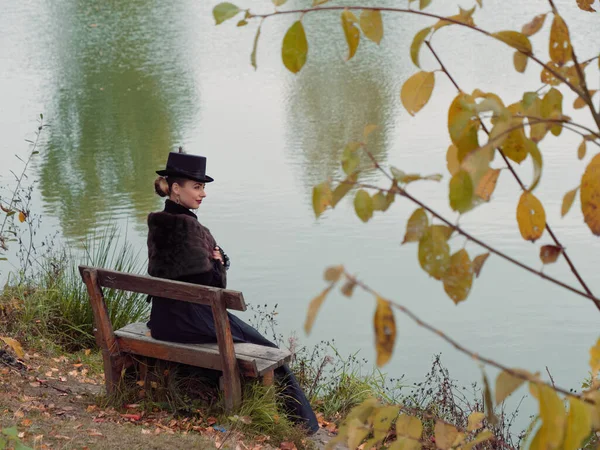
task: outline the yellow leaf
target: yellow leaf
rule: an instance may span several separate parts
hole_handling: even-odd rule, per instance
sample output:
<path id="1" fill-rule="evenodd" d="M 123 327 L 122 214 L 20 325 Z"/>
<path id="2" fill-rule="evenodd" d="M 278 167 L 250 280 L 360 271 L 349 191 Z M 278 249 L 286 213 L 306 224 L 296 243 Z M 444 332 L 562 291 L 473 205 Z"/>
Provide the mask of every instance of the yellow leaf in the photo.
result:
<path id="1" fill-rule="evenodd" d="M 525 135 L 523 128 L 512 130 L 505 138 L 502 145 L 502 149 L 505 155 L 510 159 L 519 164 L 527 158 L 528 150 L 527 138 Z M 522 120 L 515 120 L 510 123 L 511 128 L 522 123 Z"/>
<path id="2" fill-rule="evenodd" d="M 374 209 L 373 205 L 373 201 L 369 194 L 365 190 L 361 189 L 356 193 L 354 201 L 354 205 L 357 216 L 364 222 L 366 222 L 372 217 Z"/>
<path id="3" fill-rule="evenodd" d="M 562 248 L 554 245 L 545 245 L 540 248 L 540 258 L 543 264 L 548 264 L 556 262 L 556 261 L 562 252 Z"/>
<path id="4" fill-rule="evenodd" d="M 475 190 L 475 194 L 484 200 L 489 201 L 493 192 L 494 192 L 501 170 L 489 168 L 485 175 L 481 179 Z"/>
<path id="5" fill-rule="evenodd" d="M 317 6 L 327 3 L 330 0 L 313 0 L 312 6 L 314 7 Z"/>
<path id="6" fill-rule="evenodd" d="M 358 419 L 355 418 L 348 422 L 348 446 L 352 449 L 356 449 L 364 439 L 370 432 L 370 428 L 368 427 Z"/>
<path id="7" fill-rule="evenodd" d="M 414 115 L 423 108 L 430 98 L 434 87 L 435 81 L 434 73 L 421 71 L 410 77 L 403 85 L 401 91 L 401 100 L 404 106 L 411 115 Z"/>
<path id="8" fill-rule="evenodd" d="M 311 301 L 309 305 L 307 315 L 304 326 L 305 331 L 307 335 L 310 334 L 317 314 L 326 297 L 334 285 L 330 285 Z"/>
<path id="9" fill-rule="evenodd" d="M 21 223 L 25 222 L 26 218 L 26 214 L 22 211 L 19 211 L 19 215 L 18 216 L 19 220 Z"/>
<path id="10" fill-rule="evenodd" d="M 568 192 L 564 195 L 561 210 L 561 216 L 564 217 L 569 211 L 574 201 L 577 191 L 580 188 L 578 187 Z"/>
<path id="11" fill-rule="evenodd" d="M 396 434 L 399 436 L 406 437 L 414 439 L 420 439 L 423 431 L 423 427 L 422 423 L 419 418 L 405 414 L 401 414 L 398 418 L 396 422 Z"/>
<path id="12" fill-rule="evenodd" d="M 466 155 L 479 147 L 478 137 L 479 121 L 473 118 L 473 113 L 472 108 L 475 103 L 474 99 L 471 95 L 460 93 L 453 101 L 448 110 L 448 126 L 449 132 L 452 142 L 458 149 L 458 159 L 461 163 Z"/>
<path id="13" fill-rule="evenodd" d="M 542 123 L 536 123 L 535 119 L 528 119 L 530 126 L 530 137 L 534 142 L 538 142 L 542 140 L 546 134 L 548 130 L 546 124 Z M 536 95 L 531 102 L 531 104 L 526 107 L 525 110 L 526 115 L 532 117 L 539 119 L 543 119 L 542 112 L 542 100 Z"/>
<path id="14" fill-rule="evenodd" d="M 465 24 L 473 26 L 475 25 L 472 16 L 475 10 L 475 6 L 469 10 L 465 10 L 459 7 L 459 14 L 447 17 L 449 19 Z M 443 27 L 455 24 L 454 22 L 449 22 L 448 20 L 440 19 L 433 27 L 434 30 L 437 30 Z"/>
<path id="15" fill-rule="evenodd" d="M 399 410 L 399 406 L 391 406 L 385 406 L 378 408 L 372 419 L 373 424 L 372 425 L 373 440 L 369 441 L 370 445 L 373 446 L 383 441 L 389 433 L 392 422 L 398 417 Z"/>
<path id="16" fill-rule="evenodd" d="M 530 391 L 535 398 L 539 400 L 539 415 L 542 421 L 542 425 L 538 433 L 539 448 L 559 448 L 563 437 L 566 418 L 566 412 L 562 401 L 551 387 L 545 385 L 534 383 L 530 383 Z"/>
<path id="17" fill-rule="evenodd" d="M 451 175 L 455 175 L 460 169 L 460 163 L 458 160 L 458 151 L 457 147 L 453 144 L 451 144 L 448 149 L 446 154 L 447 168 Z"/>
<path id="18" fill-rule="evenodd" d="M 317 218 L 324 212 L 327 207 L 332 205 L 333 201 L 333 197 L 332 192 L 330 186 L 328 182 L 323 182 L 313 188 L 313 209 Z"/>
<path id="19" fill-rule="evenodd" d="M 426 8 L 426 7 L 430 5 L 432 0 L 419 0 L 419 9 L 422 10 Z"/>
<path id="20" fill-rule="evenodd" d="M 332 266 L 327 268 L 324 273 L 324 280 L 330 282 L 337 282 L 343 274 L 344 272 L 344 266 L 342 265 L 338 265 L 336 266 Z"/>
<path id="21" fill-rule="evenodd" d="M 463 213 L 472 208 L 472 199 L 474 190 L 470 174 L 464 170 L 459 170 L 451 179 L 449 185 L 449 200 L 451 208 L 459 213 Z"/>
<path id="22" fill-rule="evenodd" d="M 458 435 L 458 431 L 455 427 L 451 425 L 438 420 L 435 425 L 434 431 L 435 435 L 435 442 L 438 449 L 445 450 L 450 449 Z"/>
<path id="23" fill-rule="evenodd" d="M 484 146 L 468 154 L 461 163 L 461 169 L 466 170 L 470 175 L 472 180 L 473 186 L 478 186 L 489 171 L 489 166 L 494 150 L 492 147 Z M 477 204 L 484 201 L 477 196 L 473 197 L 473 203 Z"/>
<path id="24" fill-rule="evenodd" d="M 473 431 L 477 430 L 483 426 L 482 422 L 486 415 L 482 412 L 474 412 L 469 415 L 468 420 L 468 424 L 467 431 Z"/>
<path id="25" fill-rule="evenodd" d="M 580 193 L 581 209 L 583 213 L 585 222 L 588 226 L 594 235 L 600 235 L 600 154 L 597 154 L 588 165 L 582 177 L 580 188 Z"/>
<path id="26" fill-rule="evenodd" d="M 351 174 L 343 181 L 333 190 L 332 195 L 331 206 L 335 207 L 340 200 L 353 188 L 357 180 L 357 173 Z"/>
<path id="27" fill-rule="evenodd" d="M 532 183 L 529 189 L 530 192 L 532 192 L 538 184 L 541 178 L 542 172 L 542 167 L 543 163 L 541 153 L 537 145 L 533 140 L 527 139 L 526 141 L 526 145 L 528 152 L 532 157 L 533 169 L 534 171 Z"/>
<path id="28" fill-rule="evenodd" d="M 593 3 L 594 5 L 595 0 L 577 0 L 577 4 L 579 7 L 581 9 L 588 12 L 595 12 L 596 10 L 592 8 Z"/>
<path id="29" fill-rule="evenodd" d="M 7 345 L 12 349 L 18 358 L 23 358 L 24 356 L 24 352 L 22 347 L 20 343 L 14 339 L 13 338 L 0 336 L 0 339 Z"/>
<path id="30" fill-rule="evenodd" d="M 450 249 L 447 242 L 447 238 L 443 231 L 438 228 L 429 226 L 419 241 L 418 256 L 420 265 L 426 272 L 437 280 L 441 280 L 450 264 Z"/>
<path id="31" fill-rule="evenodd" d="M 491 431 L 487 430 L 482 430 L 477 436 L 474 440 L 466 444 L 461 448 L 464 450 L 470 450 L 476 445 L 488 440 L 493 437 L 493 433 Z"/>
<path id="32" fill-rule="evenodd" d="M 473 260 L 472 266 L 473 272 L 474 273 L 476 277 L 478 277 L 484 264 L 489 256 L 490 256 L 490 253 L 487 253 L 479 255 Z"/>
<path id="33" fill-rule="evenodd" d="M 496 381 L 495 394 L 495 398 L 496 404 L 500 404 L 517 389 L 526 381 L 507 372 L 503 371 L 497 377 Z M 513 371 L 521 374 L 529 377 L 529 373 L 527 371 L 520 369 L 512 369 Z"/>
<path id="34" fill-rule="evenodd" d="M 516 216 L 520 232 L 523 238 L 533 242 L 540 238 L 544 232 L 546 219 L 545 211 L 541 203 L 534 195 L 529 192 L 523 192 L 518 203 Z"/>
<path id="35" fill-rule="evenodd" d="M 372 41 L 378 44 L 381 42 L 384 32 L 382 19 L 380 10 L 370 10 L 364 9 L 360 16 L 360 26 L 365 36 Z"/>
<path id="36" fill-rule="evenodd" d="M 296 21 L 288 30 L 285 35 L 282 44 L 282 59 L 285 67 L 293 73 L 296 73 L 300 71 L 304 65 L 307 59 L 308 45 L 304 28 L 301 21 Z"/>
<path id="37" fill-rule="evenodd" d="M 374 315 L 374 326 L 376 342 L 377 360 L 377 366 L 380 367 L 386 364 L 389 360 L 391 358 L 396 337 L 396 328 L 394 315 L 389 302 L 378 296 L 376 311 Z"/>
<path id="38" fill-rule="evenodd" d="M 578 154 L 578 159 L 581 160 L 585 157 L 586 153 L 586 140 L 584 139 L 579 146 L 577 156 Z"/>
<path id="39" fill-rule="evenodd" d="M 561 92 L 554 88 L 553 88 L 543 97 L 541 105 L 541 114 L 543 118 L 550 118 L 554 119 L 562 117 L 562 106 L 563 96 Z M 551 131 L 553 135 L 558 136 L 563 128 L 559 123 L 551 127 Z"/>
<path id="40" fill-rule="evenodd" d="M 444 275 L 443 280 L 444 290 L 456 305 L 468 297 L 472 285 L 473 275 L 472 265 L 468 253 L 465 249 L 461 249 L 452 255 L 450 259 L 450 264 Z"/>
<path id="41" fill-rule="evenodd" d="M 531 36 L 539 31 L 542 27 L 544 23 L 546 18 L 546 14 L 542 14 L 536 16 L 528 23 L 523 26 L 521 32 L 527 36 Z"/>
<path id="42" fill-rule="evenodd" d="M 525 72 L 528 60 L 528 56 L 518 51 L 514 53 L 513 58 L 513 63 L 516 71 L 520 73 L 524 73 Z"/>
<path id="43" fill-rule="evenodd" d="M 344 10 L 341 14 L 341 20 L 342 26 L 348 46 L 349 50 L 348 56 L 346 60 L 350 60 L 355 54 L 360 40 L 360 30 L 354 25 L 359 22 L 356 17 L 352 12 L 348 10 Z"/>
<path id="44" fill-rule="evenodd" d="M 484 405 L 484 409 L 486 413 L 486 419 L 490 425 L 495 425 L 498 423 L 498 419 L 494 412 L 494 405 L 491 392 L 487 376 L 482 370 L 484 390 L 483 395 Z"/>
<path id="45" fill-rule="evenodd" d="M 555 13 L 551 29 L 549 45 L 549 52 L 551 60 L 560 65 L 564 64 L 572 59 L 572 49 L 570 40 L 568 27 L 560 15 L 556 14 Z"/>
<path id="46" fill-rule="evenodd" d="M 406 227 L 406 231 L 402 244 L 409 242 L 415 242 L 419 241 L 424 234 L 427 229 L 428 225 L 428 218 L 426 213 L 423 208 L 419 208 L 414 211 L 408 220 Z"/>
<path id="47" fill-rule="evenodd" d="M 600 370 L 600 340 L 599 338 L 594 346 L 590 348 L 590 358 L 589 365 L 594 377 L 595 378 Z"/>
<path id="48" fill-rule="evenodd" d="M 357 151 L 361 148 L 362 144 L 360 142 L 356 142 L 352 141 L 347 144 L 344 149 L 342 156 L 342 167 L 345 173 L 349 175 L 356 170 L 360 163 L 360 159 Z"/>
<path id="49" fill-rule="evenodd" d="M 502 31 L 491 34 L 496 38 L 502 41 L 508 45 L 516 49 L 521 52 L 528 54 L 530 54 L 532 49 L 531 43 L 528 38 L 525 34 L 514 31 Z"/>
<path id="50" fill-rule="evenodd" d="M 286 3 L 287 0 L 272 0 L 272 2 L 277 8 L 277 6 L 281 6 Z"/>
<path id="51" fill-rule="evenodd" d="M 414 37 L 410 48 L 410 52 L 411 58 L 414 64 L 418 67 L 420 67 L 419 59 L 419 55 L 420 49 L 423 43 L 431 31 L 432 27 L 428 27 L 419 31 Z"/>
<path id="52" fill-rule="evenodd" d="M 585 403 L 575 398 L 569 398 L 570 407 L 566 427 L 565 437 L 563 445 L 563 450 L 576 450 L 582 447 L 583 440 L 590 435 L 592 423 L 591 416 L 591 412 Z"/>

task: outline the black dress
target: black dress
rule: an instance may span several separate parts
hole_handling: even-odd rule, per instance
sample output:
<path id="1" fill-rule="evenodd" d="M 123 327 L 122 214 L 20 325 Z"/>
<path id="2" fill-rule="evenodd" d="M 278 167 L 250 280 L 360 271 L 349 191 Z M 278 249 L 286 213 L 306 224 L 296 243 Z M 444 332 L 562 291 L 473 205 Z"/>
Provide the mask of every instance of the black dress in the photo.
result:
<path id="1" fill-rule="evenodd" d="M 167 341 L 187 343 L 216 343 L 216 332 L 211 307 L 207 305 L 201 305 L 164 298 L 153 297 L 150 320 L 147 325 L 150 329 L 153 338 Z M 282 384 L 286 407 L 292 419 L 303 424 L 311 433 L 317 431 L 319 427 L 317 420 L 308 400 L 288 366 L 285 365 L 275 370 L 275 376 L 277 381 Z M 173 278 L 180 281 L 222 288 L 226 287 L 225 269 L 229 267 L 229 259 L 222 253 L 225 258 L 226 267 L 219 261 L 213 260 L 211 269 L 201 273 L 190 274 Z M 277 348 L 277 345 L 268 340 L 255 329 L 234 315 L 228 313 L 233 342 L 257 344 Z M 164 212 L 171 214 L 183 214 L 197 218 L 195 214 L 186 208 L 172 201 L 167 199 L 165 203 Z"/>

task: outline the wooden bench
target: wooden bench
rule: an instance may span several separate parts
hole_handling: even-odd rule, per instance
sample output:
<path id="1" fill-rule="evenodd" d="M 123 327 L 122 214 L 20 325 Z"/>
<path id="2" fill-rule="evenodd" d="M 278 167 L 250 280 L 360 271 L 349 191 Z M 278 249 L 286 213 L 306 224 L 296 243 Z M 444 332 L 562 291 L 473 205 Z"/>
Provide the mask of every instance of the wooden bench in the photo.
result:
<path id="1" fill-rule="evenodd" d="M 260 376 L 266 385 L 273 383 L 273 371 L 291 359 L 290 351 L 253 344 L 233 343 L 227 310 L 246 311 L 246 305 L 241 292 L 140 275 L 136 275 L 83 265 L 78 268 L 88 291 L 94 319 L 94 332 L 97 344 L 102 349 L 106 389 L 110 395 L 118 386 L 123 369 L 133 364 L 135 355 L 180 363 L 222 371 L 221 387 L 224 392 L 225 408 L 229 411 L 237 409 L 241 402 L 241 376 L 256 378 Z M 157 340 L 151 337 L 145 323 L 133 323 L 113 332 L 103 293 L 103 287 L 211 306 L 217 337 L 217 344 L 184 344 Z"/>

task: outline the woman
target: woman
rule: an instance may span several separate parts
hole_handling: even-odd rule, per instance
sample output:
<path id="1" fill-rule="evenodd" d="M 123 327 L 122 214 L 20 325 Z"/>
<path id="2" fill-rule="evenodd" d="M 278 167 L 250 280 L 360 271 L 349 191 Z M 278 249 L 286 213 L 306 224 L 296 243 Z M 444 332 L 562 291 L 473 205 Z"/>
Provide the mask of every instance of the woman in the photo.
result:
<path id="1" fill-rule="evenodd" d="M 163 211 L 148 214 L 149 233 L 147 242 L 149 259 L 148 273 L 152 276 L 222 288 L 226 288 L 226 272 L 230 265 L 228 257 L 216 243 L 209 230 L 198 222 L 197 216 L 189 210 L 198 208 L 206 197 L 205 184 L 215 180 L 205 174 L 206 157 L 181 153 L 181 147 L 179 152 L 170 152 L 165 170 L 157 171 L 158 177 L 155 182 L 155 192 L 162 197 L 167 197 Z M 216 333 L 211 307 L 163 298 L 153 297 L 149 326 L 154 339 L 188 343 L 203 343 L 216 342 Z M 289 367 L 286 365 L 275 370 L 276 379 L 282 384 L 287 409 L 293 419 L 304 425 L 311 434 L 320 428 L 308 401 Z M 273 347 L 278 347 L 265 338 L 256 330 L 235 316 L 228 314 L 234 342 L 250 343 Z"/>

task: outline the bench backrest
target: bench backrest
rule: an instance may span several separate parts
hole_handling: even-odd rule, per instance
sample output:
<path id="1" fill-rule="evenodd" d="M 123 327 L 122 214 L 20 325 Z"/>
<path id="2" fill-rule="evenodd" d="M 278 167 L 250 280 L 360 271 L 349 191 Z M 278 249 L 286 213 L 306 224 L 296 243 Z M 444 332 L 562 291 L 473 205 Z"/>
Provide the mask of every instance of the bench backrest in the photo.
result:
<path id="1" fill-rule="evenodd" d="M 235 409 L 241 402 L 241 389 L 240 378 L 227 309 L 246 311 L 246 305 L 241 292 L 140 275 L 136 275 L 99 268 L 81 265 L 79 270 L 88 291 L 94 318 L 94 332 L 97 343 L 102 350 L 105 370 L 105 382 L 109 393 L 115 389 L 120 373 L 114 370 L 115 366 L 114 362 L 120 355 L 118 340 L 114 333 L 103 294 L 102 287 L 110 288 L 162 297 L 211 306 L 214 320 L 217 341 L 222 360 L 222 367 L 224 382 L 225 405 L 227 410 Z"/>
<path id="2" fill-rule="evenodd" d="M 158 297 L 162 297 L 199 304 L 210 305 L 219 294 L 227 309 L 245 312 L 246 306 L 243 294 L 237 291 L 200 285 L 141 275 L 130 274 L 106 269 L 80 265 L 79 270 L 82 277 L 85 270 L 96 270 L 98 282 L 101 287 L 111 288 L 126 291 L 140 293 Z"/>

